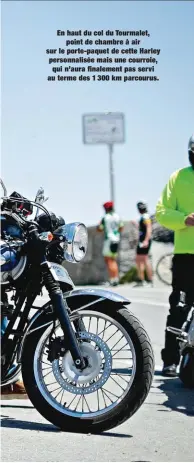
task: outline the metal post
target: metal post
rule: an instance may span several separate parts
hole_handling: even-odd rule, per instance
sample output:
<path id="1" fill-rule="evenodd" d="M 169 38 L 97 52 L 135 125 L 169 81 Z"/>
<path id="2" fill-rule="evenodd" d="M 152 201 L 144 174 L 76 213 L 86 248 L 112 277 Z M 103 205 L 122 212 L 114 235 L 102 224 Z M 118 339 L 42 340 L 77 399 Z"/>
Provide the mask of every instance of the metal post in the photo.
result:
<path id="1" fill-rule="evenodd" d="M 113 157 L 113 144 L 110 144 L 108 145 L 109 149 L 109 160 L 110 178 L 110 183 L 111 199 L 114 203 L 115 202 L 115 198 L 114 183 L 114 174 Z"/>

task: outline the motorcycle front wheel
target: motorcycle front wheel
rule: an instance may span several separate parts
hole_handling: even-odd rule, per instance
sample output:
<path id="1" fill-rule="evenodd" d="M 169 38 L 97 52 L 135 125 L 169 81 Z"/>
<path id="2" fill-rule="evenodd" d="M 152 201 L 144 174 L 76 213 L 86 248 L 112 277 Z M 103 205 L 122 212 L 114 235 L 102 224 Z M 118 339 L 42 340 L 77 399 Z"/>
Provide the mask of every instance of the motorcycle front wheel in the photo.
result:
<path id="1" fill-rule="evenodd" d="M 63 335 L 59 322 L 54 332 L 52 332 L 52 326 L 40 328 L 27 337 L 22 358 L 22 371 L 24 384 L 29 398 L 39 413 L 45 418 L 63 431 L 68 431 L 86 433 L 97 433 L 108 430 L 119 425 L 128 419 L 138 410 L 145 400 L 151 387 L 154 371 L 154 355 L 148 335 L 139 321 L 128 309 L 124 307 L 115 311 L 115 306 L 109 303 L 103 313 L 94 310 L 80 310 L 76 315 L 72 315 L 72 324 L 78 316 L 85 328 L 77 334 L 82 353 L 87 362 L 86 368 L 81 372 L 75 366 L 69 351 L 61 352 L 60 345 Z M 48 359 L 49 345 L 52 350 Z M 48 343 L 52 336 L 51 344 Z"/>

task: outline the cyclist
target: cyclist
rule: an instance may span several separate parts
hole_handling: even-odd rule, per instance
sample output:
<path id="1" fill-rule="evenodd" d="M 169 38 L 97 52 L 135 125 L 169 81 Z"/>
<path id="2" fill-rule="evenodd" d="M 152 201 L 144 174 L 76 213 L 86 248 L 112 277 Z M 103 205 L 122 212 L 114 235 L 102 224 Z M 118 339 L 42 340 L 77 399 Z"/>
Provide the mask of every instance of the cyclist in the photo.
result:
<path id="1" fill-rule="evenodd" d="M 118 214 L 114 210 L 114 202 L 110 201 L 103 204 L 104 210 L 105 210 L 105 214 L 97 228 L 98 231 L 104 231 L 104 237 L 103 254 L 107 268 L 111 285 L 116 286 L 119 282 L 119 273 L 117 261 L 119 242 L 120 244 L 120 235 L 123 228 L 123 224 L 120 219 Z"/>
<path id="2" fill-rule="evenodd" d="M 165 188 L 157 205 L 156 212 L 157 221 L 162 225 L 175 232 L 174 252 L 172 272 L 172 292 L 169 299 L 170 305 L 170 309 L 166 326 L 172 326 L 180 329 L 185 321 L 194 301 L 194 133 L 190 139 L 188 144 L 189 166 L 178 170 L 172 174 Z M 166 330 L 165 337 L 165 346 L 161 353 L 163 362 L 163 375 L 168 376 L 177 376 L 177 367 L 180 361 L 179 346 L 176 336 Z M 184 304 L 180 303 L 181 299 L 181 293 L 185 294 L 185 300 Z"/>
<path id="3" fill-rule="evenodd" d="M 152 279 L 152 267 L 149 258 L 149 253 L 151 245 L 152 225 L 151 219 L 148 210 L 146 203 L 140 200 L 137 204 L 137 208 L 140 214 L 139 227 L 139 239 L 136 252 L 136 262 L 138 274 L 138 280 L 135 286 L 143 286 L 145 282 L 145 270 L 147 274 L 147 283 L 153 286 Z"/>

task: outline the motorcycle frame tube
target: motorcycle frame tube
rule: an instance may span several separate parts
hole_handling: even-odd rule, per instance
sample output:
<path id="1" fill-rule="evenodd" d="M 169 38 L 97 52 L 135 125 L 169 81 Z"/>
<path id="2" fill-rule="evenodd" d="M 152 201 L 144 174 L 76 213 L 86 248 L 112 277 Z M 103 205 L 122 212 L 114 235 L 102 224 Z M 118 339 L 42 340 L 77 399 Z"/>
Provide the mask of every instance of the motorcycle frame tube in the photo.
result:
<path id="1" fill-rule="evenodd" d="M 33 303 L 35 299 L 38 294 L 33 292 L 27 291 L 29 292 L 24 291 L 19 297 L 14 309 L 13 315 L 9 318 L 9 322 L 1 339 L 1 355 L 6 355 L 6 351 L 8 351 L 8 345 L 10 336 L 13 336 L 13 343 L 12 348 L 10 352 L 10 360 L 4 373 L 5 377 L 9 370 L 13 360 L 17 354 L 18 346 L 21 342 L 22 337 L 24 336 L 25 330 L 24 331 L 25 326 L 28 321 L 29 314 L 31 309 L 32 309 Z M 18 318 L 19 318 L 19 322 L 16 329 L 13 328 Z M 24 310 L 21 312 L 23 306 L 25 302 Z M 5 380 L 4 376 L 2 379 Z"/>

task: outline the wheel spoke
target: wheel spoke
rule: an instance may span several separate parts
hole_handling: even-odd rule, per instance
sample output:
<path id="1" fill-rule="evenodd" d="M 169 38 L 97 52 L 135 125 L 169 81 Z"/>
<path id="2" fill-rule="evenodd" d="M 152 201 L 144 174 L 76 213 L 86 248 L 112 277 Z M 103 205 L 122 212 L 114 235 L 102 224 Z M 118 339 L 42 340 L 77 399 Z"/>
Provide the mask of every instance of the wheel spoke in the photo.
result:
<path id="1" fill-rule="evenodd" d="M 114 345 L 111 349 L 112 352 L 112 348 L 113 348 L 120 342 L 122 338 L 124 338 L 123 334 L 121 337 Z"/>
<path id="2" fill-rule="evenodd" d="M 52 366 L 48 366 L 50 367 L 46 367 L 42 368 L 42 371 L 47 370 L 47 369 L 52 370 Z"/>
<path id="3" fill-rule="evenodd" d="M 104 341 L 107 343 L 119 330 L 117 327 L 117 329 L 109 338 Z"/>
<path id="4" fill-rule="evenodd" d="M 62 401 L 64 394 L 65 391 L 63 390 L 60 402 L 61 405 L 62 403 Z"/>
<path id="5" fill-rule="evenodd" d="M 99 317 L 97 317 L 97 326 L 96 333 L 98 336 L 98 331 L 99 321 Z"/>
<path id="6" fill-rule="evenodd" d="M 50 374 L 51 372 L 50 371 L 48 372 L 44 375 L 43 376 L 44 378 Z"/>
<path id="7" fill-rule="evenodd" d="M 120 397 L 111 391 L 108 390 L 104 388 L 102 388 L 104 392 L 108 393 L 106 394 L 111 394 L 112 395 L 118 399 L 120 398 Z M 111 399 L 109 396 L 110 400 L 111 400 Z"/>
<path id="8" fill-rule="evenodd" d="M 56 399 L 58 397 L 62 390 L 62 387 L 58 388 L 59 389 L 61 390 L 57 393 L 57 395 L 53 397 Z M 53 392 L 53 391 L 52 390 L 52 392 Z"/>
<path id="9" fill-rule="evenodd" d="M 127 343 L 116 352 L 112 355 L 113 358 L 116 354 L 116 353 L 120 352 L 123 348 L 124 347 L 129 343 Z"/>
<path id="10" fill-rule="evenodd" d="M 90 332 L 91 318 L 93 317 L 90 317 L 89 321 L 88 332 Z"/>
<path id="11" fill-rule="evenodd" d="M 113 379 L 111 375 L 110 377 L 124 392 L 125 390 L 114 378 Z"/>
<path id="12" fill-rule="evenodd" d="M 111 372 L 111 376 L 112 374 L 117 375 L 117 374 L 121 376 L 122 375 L 128 375 L 132 373 L 132 368 L 112 368 Z"/>
<path id="13" fill-rule="evenodd" d="M 106 400 L 106 395 L 104 391 L 103 390 L 102 388 L 101 390 L 103 397 L 105 405 L 106 408 L 108 406 Z M 107 397 L 108 397 L 108 396 L 107 395 Z"/>
<path id="14" fill-rule="evenodd" d="M 128 384 L 128 381 L 122 376 L 125 376 L 117 373 L 112 373 L 111 371 L 111 376 L 112 374 L 119 377 Z M 128 376 L 130 375 L 125 375 Z"/>
<path id="15" fill-rule="evenodd" d="M 41 361 L 41 363 L 48 365 L 52 368 L 51 364 L 48 363 L 44 361 Z"/>
<path id="16" fill-rule="evenodd" d="M 82 396 L 81 394 L 80 397 L 81 398 L 79 398 L 76 406 L 74 410 L 76 411 L 81 400 Z"/>
<path id="17" fill-rule="evenodd" d="M 75 395 L 69 404 L 68 407 L 69 408 L 77 397 L 76 395 Z"/>
<path id="18" fill-rule="evenodd" d="M 91 412 L 91 410 L 86 399 L 85 395 L 83 395 L 85 402 L 88 408 L 88 411 Z"/>
<path id="19" fill-rule="evenodd" d="M 97 396 L 98 408 L 98 412 L 100 409 L 100 403 L 99 394 L 99 390 L 97 390 Z"/>
<path id="20" fill-rule="evenodd" d="M 104 329 L 97 335 L 101 336 L 101 334 L 103 334 L 102 339 L 103 340 L 104 339 L 105 331 L 111 326 L 111 322 L 109 322 L 106 320 L 104 325 Z M 108 325 L 106 328 L 107 323 Z"/>
<path id="21" fill-rule="evenodd" d="M 46 386 L 54 385 L 52 384 L 57 384 L 57 383 L 56 379 L 54 382 L 46 384 L 48 385 Z"/>

